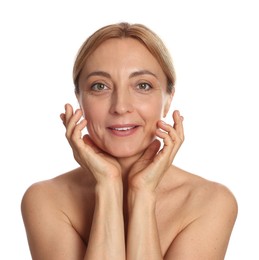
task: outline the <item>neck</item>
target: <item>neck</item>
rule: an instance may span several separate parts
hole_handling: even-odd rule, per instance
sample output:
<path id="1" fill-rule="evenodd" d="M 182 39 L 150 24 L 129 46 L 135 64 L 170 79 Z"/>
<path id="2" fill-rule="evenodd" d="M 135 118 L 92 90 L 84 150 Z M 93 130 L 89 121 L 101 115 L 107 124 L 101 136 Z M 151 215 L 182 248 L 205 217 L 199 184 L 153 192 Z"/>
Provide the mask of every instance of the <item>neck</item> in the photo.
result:
<path id="1" fill-rule="evenodd" d="M 127 178 L 131 168 L 134 164 L 141 156 L 143 154 L 139 154 L 135 155 L 131 157 L 127 157 L 117 158 L 118 161 L 120 165 L 122 170 L 122 174 L 123 182 L 127 182 Z"/>

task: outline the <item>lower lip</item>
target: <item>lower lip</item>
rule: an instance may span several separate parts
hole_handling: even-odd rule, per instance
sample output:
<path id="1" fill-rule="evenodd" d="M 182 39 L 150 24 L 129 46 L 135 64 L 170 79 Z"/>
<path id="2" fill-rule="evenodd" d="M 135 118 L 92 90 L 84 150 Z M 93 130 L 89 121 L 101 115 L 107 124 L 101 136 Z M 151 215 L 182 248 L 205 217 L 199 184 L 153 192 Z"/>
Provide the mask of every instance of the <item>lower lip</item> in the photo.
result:
<path id="1" fill-rule="evenodd" d="M 107 129 L 114 135 L 120 137 L 126 137 L 132 135 L 137 131 L 139 127 L 136 127 L 132 128 L 128 130 L 122 130 L 124 131 L 120 130 L 121 131 L 109 128 Z"/>

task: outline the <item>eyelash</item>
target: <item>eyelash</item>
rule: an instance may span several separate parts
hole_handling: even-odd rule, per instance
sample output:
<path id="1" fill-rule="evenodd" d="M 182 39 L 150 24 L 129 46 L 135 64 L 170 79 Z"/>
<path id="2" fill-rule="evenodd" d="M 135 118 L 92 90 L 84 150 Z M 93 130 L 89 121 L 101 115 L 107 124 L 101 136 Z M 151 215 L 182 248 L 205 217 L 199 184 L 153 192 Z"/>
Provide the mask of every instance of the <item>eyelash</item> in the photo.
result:
<path id="1" fill-rule="evenodd" d="M 150 91 L 152 88 L 153 87 L 149 84 L 144 82 L 139 84 L 138 83 L 137 87 L 139 90 L 144 91 Z M 148 85 L 148 89 L 143 89 L 142 86 L 143 86 L 147 87 Z"/>
<path id="2" fill-rule="evenodd" d="M 107 86 L 105 84 L 101 83 L 96 83 L 91 86 L 91 90 L 96 91 L 102 91 L 107 89 Z M 102 89 L 98 89 L 98 87 L 99 87 L 102 86 Z"/>

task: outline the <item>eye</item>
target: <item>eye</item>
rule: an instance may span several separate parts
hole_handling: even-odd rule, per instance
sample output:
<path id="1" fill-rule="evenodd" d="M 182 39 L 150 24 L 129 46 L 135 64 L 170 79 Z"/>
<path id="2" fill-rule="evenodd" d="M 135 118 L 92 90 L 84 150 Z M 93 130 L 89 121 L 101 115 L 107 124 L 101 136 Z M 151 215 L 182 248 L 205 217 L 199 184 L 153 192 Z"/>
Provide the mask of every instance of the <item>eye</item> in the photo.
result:
<path id="1" fill-rule="evenodd" d="M 137 87 L 139 90 L 148 91 L 152 89 L 152 86 L 150 84 L 146 83 L 141 83 L 137 85 Z"/>
<path id="2" fill-rule="evenodd" d="M 102 91 L 107 89 L 107 86 L 105 84 L 101 83 L 96 83 L 91 86 L 91 90 L 96 91 Z"/>

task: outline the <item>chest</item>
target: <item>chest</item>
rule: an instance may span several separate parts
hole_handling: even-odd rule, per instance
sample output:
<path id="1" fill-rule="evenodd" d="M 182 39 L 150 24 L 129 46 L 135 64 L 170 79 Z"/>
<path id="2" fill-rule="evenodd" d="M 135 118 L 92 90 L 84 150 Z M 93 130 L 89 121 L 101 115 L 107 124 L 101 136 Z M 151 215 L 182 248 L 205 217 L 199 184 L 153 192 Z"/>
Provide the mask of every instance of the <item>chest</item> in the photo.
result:
<path id="1" fill-rule="evenodd" d="M 156 208 L 156 216 L 157 224 L 162 252 L 165 253 L 170 245 L 177 235 L 181 230 L 183 225 L 182 220 L 183 220 L 184 210 L 183 201 L 179 200 L 180 199 L 174 201 L 170 200 L 170 197 L 165 197 L 158 201 Z M 87 194 L 87 196 L 72 196 L 70 201 L 65 205 L 67 206 L 66 211 L 70 219 L 72 226 L 84 241 L 87 245 L 90 235 L 92 222 L 94 214 L 95 206 L 95 196 L 92 194 Z M 124 202 L 123 212 L 124 210 L 124 221 L 125 235 L 127 238 L 128 228 L 128 224 L 129 216 L 127 210 L 127 206 Z"/>

